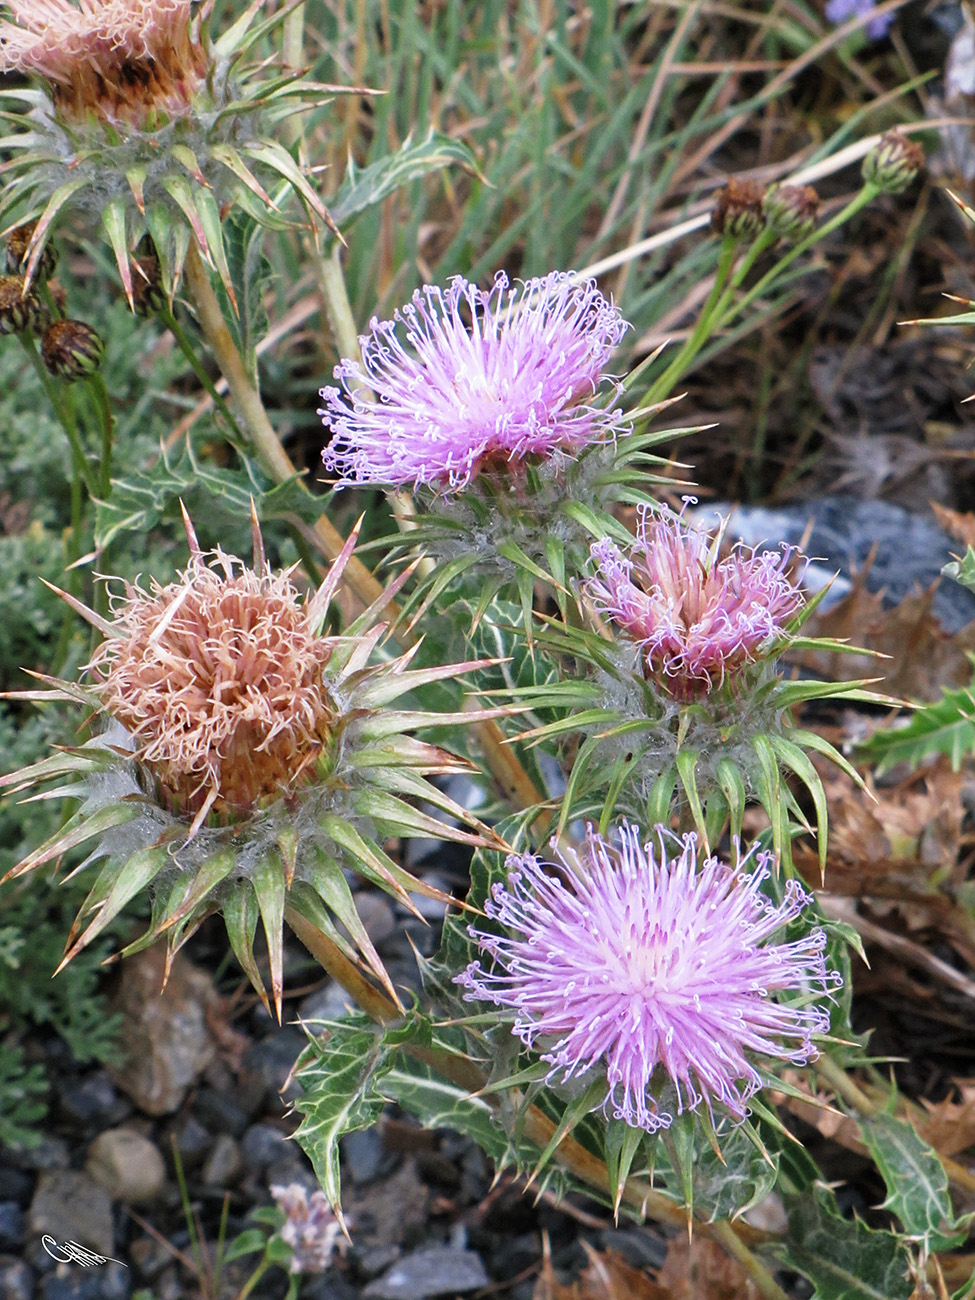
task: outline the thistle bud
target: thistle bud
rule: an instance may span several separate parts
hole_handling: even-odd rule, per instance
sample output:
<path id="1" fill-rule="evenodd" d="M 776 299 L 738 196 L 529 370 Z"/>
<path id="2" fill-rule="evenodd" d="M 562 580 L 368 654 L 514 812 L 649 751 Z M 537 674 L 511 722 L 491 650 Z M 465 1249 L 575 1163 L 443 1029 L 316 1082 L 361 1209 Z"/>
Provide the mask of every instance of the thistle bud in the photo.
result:
<path id="1" fill-rule="evenodd" d="M 896 194 L 908 188 L 924 165 L 924 151 L 918 143 L 896 131 L 890 131 L 883 134 L 877 143 L 864 159 L 862 171 L 863 180 L 885 193 Z"/>
<path id="2" fill-rule="evenodd" d="M 155 315 L 165 303 L 165 295 L 162 285 L 159 261 L 154 255 L 131 259 L 133 302 L 136 314 L 144 319 Z"/>
<path id="3" fill-rule="evenodd" d="M 741 241 L 749 241 L 760 233 L 765 223 L 763 208 L 764 187 L 756 181 L 733 178 L 718 192 L 716 205 L 712 215 L 711 226 L 716 233 Z"/>
<path id="4" fill-rule="evenodd" d="M 29 330 L 36 331 L 43 327 L 46 315 L 44 307 L 33 287 L 27 287 L 22 276 L 5 275 L 0 277 L 0 334 L 20 333 Z"/>
<path id="5" fill-rule="evenodd" d="M 763 201 L 763 210 L 768 228 L 778 236 L 797 242 L 811 234 L 815 228 L 818 214 L 819 196 L 811 186 L 775 185 L 766 190 Z"/>
<path id="6" fill-rule="evenodd" d="M 15 227 L 8 236 L 6 250 L 6 269 L 12 275 L 21 275 L 25 273 L 29 257 L 28 249 L 37 223 L 28 223 Z M 53 275 L 58 259 L 56 249 L 48 242 L 43 248 L 36 269 L 34 278 L 40 281 L 46 281 Z"/>
<path id="7" fill-rule="evenodd" d="M 41 348 L 43 360 L 49 372 L 69 383 L 91 375 L 99 368 L 104 352 L 104 341 L 87 323 L 75 320 L 60 320 L 50 325 L 44 333 Z"/>

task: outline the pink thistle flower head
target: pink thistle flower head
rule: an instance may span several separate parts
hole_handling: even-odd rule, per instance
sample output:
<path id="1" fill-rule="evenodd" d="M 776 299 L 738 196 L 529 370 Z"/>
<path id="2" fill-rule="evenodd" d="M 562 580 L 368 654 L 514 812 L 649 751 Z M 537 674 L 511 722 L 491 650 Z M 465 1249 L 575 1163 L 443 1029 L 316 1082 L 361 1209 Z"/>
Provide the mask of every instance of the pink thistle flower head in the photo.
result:
<path id="1" fill-rule="evenodd" d="M 0 20 L 0 70 L 40 76 L 49 84 L 57 110 L 68 119 L 82 120 L 90 114 L 107 122 L 140 125 L 155 111 L 174 117 L 186 113 L 208 69 L 205 51 L 191 33 L 191 0 L 5 0 L 8 17 Z"/>
<path id="2" fill-rule="evenodd" d="M 467 989 L 464 999 L 487 1001 L 514 1014 L 513 1033 L 552 1066 L 546 1081 L 564 1083 L 603 1072 L 606 1080 L 605 1113 L 650 1132 L 670 1126 L 675 1113 L 717 1105 L 739 1121 L 746 1116 L 748 1099 L 763 1085 L 753 1055 L 802 1065 L 817 1055 L 812 1036 L 829 1032 L 828 1008 L 806 1004 L 841 982 L 824 964 L 825 934 L 821 929 L 787 943 L 768 942 L 775 933 L 797 916 L 810 899 L 793 879 L 786 882 L 783 903 L 775 904 L 761 892 L 771 854 L 761 855 L 747 871 L 748 854 L 732 867 L 713 857 L 698 865 L 695 835 L 679 839 L 658 828 L 658 846 L 641 845 L 638 828 L 621 824 L 617 849 L 591 831 L 578 864 L 560 857 L 566 880 L 552 874 L 531 854 L 507 858 L 507 883 L 495 883 L 484 912 L 508 931 L 505 935 L 469 930 L 492 965 L 488 971 L 475 961 L 454 981 Z M 773 991 L 798 994 L 788 1005 L 774 1001 Z M 677 854 L 668 856 L 667 839 L 676 841 Z"/>
<path id="3" fill-rule="evenodd" d="M 769 657 L 786 638 L 785 625 L 803 607 L 803 594 L 788 573 L 795 554 L 794 548 L 756 553 L 740 546 L 719 559 L 723 528 L 714 541 L 665 507 L 641 514 L 636 538 L 624 552 L 608 538 L 590 548 L 596 573 L 584 582 L 584 592 L 625 638 L 637 643 L 643 653 L 645 674 L 671 696 L 684 701 L 708 694 L 729 681 L 732 686 L 744 666 Z"/>
<path id="4" fill-rule="evenodd" d="M 343 385 L 320 390 L 325 406 L 319 413 L 334 435 L 323 453 L 326 466 L 344 483 L 421 484 L 445 493 L 463 488 L 478 474 L 492 469 L 509 476 L 528 457 L 544 458 L 559 450 L 570 454 L 595 441 L 608 439 L 619 426 L 620 411 L 592 404 L 612 354 L 628 325 L 592 281 L 578 282 L 569 274 L 556 272 L 511 288 L 506 274 L 499 272 L 491 289 L 484 292 L 457 275 L 445 290 L 426 285 L 388 321 L 372 320 L 369 334 L 361 338 L 362 365 L 346 359 L 334 370 Z M 369 400 L 363 390 L 375 393 L 379 401 Z"/>
<path id="5" fill-rule="evenodd" d="M 273 1185 L 270 1190 L 279 1208 L 285 1214 L 285 1221 L 278 1234 L 292 1251 L 290 1270 L 293 1274 L 312 1274 L 326 1272 L 342 1234 L 341 1226 L 322 1191 L 314 1191 L 310 1196 L 302 1185 L 294 1183 L 285 1186 Z"/>

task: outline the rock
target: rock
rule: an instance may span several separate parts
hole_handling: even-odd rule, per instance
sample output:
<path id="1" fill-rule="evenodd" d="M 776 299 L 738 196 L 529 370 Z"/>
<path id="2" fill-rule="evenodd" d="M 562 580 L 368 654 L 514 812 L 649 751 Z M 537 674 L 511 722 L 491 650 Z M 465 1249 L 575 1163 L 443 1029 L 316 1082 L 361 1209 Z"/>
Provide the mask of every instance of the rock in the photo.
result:
<path id="1" fill-rule="evenodd" d="M 6 1300 L 33 1300 L 35 1277 L 33 1272 L 25 1262 L 8 1255 L 0 1255 L 0 1295 Z"/>
<path id="2" fill-rule="evenodd" d="M 259 1089 L 263 1103 L 274 1113 L 282 1116 L 288 1105 L 301 1093 L 300 1085 L 288 1081 L 298 1056 L 307 1045 L 307 1036 L 300 1031 L 287 1026 L 275 1031 L 249 1047 L 245 1055 L 239 1077 L 242 1090 L 248 1094 Z"/>
<path id="3" fill-rule="evenodd" d="M 121 1127 L 102 1132 L 90 1146 L 86 1166 L 88 1175 L 108 1191 L 114 1199 L 137 1205 L 151 1202 L 160 1195 L 166 1184 L 166 1167 L 160 1151 L 150 1140 L 134 1129 Z"/>
<path id="4" fill-rule="evenodd" d="M 387 1270 L 398 1261 L 402 1253 L 399 1247 L 394 1245 L 382 1243 L 354 1253 L 353 1260 L 356 1275 L 363 1281 L 368 1281 L 375 1278 Z"/>
<path id="5" fill-rule="evenodd" d="M 207 1013 L 217 996 L 208 975 L 177 954 L 165 991 L 161 992 L 166 952 L 155 945 L 122 962 L 121 985 L 110 1009 L 124 1016 L 120 1045 L 127 1059 L 124 1065 L 110 1069 L 114 1080 L 146 1114 L 157 1115 L 173 1112 L 214 1055 L 214 1046 L 207 1024 Z"/>
<path id="6" fill-rule="evenodd" d="M 291 1145 L 288 1135 L 270 1123 L 258 1123 L 248 1128 L 242 1137 L 241 1152 L 244 1163 L 249 1169 L 263 1169 L 283 1157 Z"/>
<path id="7" fill-rule="evenodd" d="M 42 1172 L 29 1210 L 28 1223 L 29 1232 L 37 1238 L 49 1233 L 59 1243 L 69 1239 L 94 1252 L 107 1256 L 113 1255 L 114 1239 L 111 1199 L 105 1189 L 80 1172 L 59 1169 Z"/>
<path id="8" fill-rule="evenodd" d="M 200 1088 L 193 1104 L 193 1113 L 211 1132 L 231 1135 L 236 1138 L 241 1137 L 248 1125 L 250 1117 L 248 1111 L 233 1098 L 226 1093 L 213 1088 Z"/>
<path id="9" fill-rule="evenodd" d="M 299 1018 L 306 1022 L 341 1019 L 348 1015 L 353 1003 L 349 995 L 337 982 L 329 980 L 324 987 L 309 995 L 299 1004 Z"/>
<path id="10" fill-rule="evenodd" d="M 67 1142 L 57 1137 L 46 1137 L 35 1147 L 18 1150 L 15 1158 L 16 1164 L 20 1169 L 37 1171 L 68 1168 L 70 1163 L 70 1152 Z"/>
<path id="11" fill-rule="evenodd" d="M 128 1248 L 127 1257 L 131 1264 L 145 1280 L 150 1281 L 154 1278 L 168 1265 L 173 1261 L 173 1252 L 165 1243 L 150 1236 L 144 1236 L 134 1240 Z"/>
<path id="12" fill-rule="evenodd" d="M 100 1070 L 79 1081 L 69 1078 L 63 1082 L 59 1090 L 58 1104 L 60 1112 L 68 1119 L 79 1125 L 100 1125 L 105 1122 L 117 1123 L 131 1108 L 119 1096 L 106 1070 Z"/>
<path id="13" fill-rule="evenodd" d="M 20 1207 L 26 1207 L 29 1203 L 33 1193 L 35 1181 L 35 1177 L 29 1172 L 15 1168 L 12 1164 L 6 1164 L 3 1150 L 0 1148 L 0 1200 L 16 1202 Z"/>
<path id="14" fill-rule="evenodd" d="M 45 1277 L 41 1282 L 37 1300 L 126 1300 L 131 1293 L 128 1271 L 122 1263 L 111 1262 L 106 1265 L 83 1269 L 78 1265 L 62 1265 L 54 1272 Z"/>
<path id="15" fill-rule="evenodd" d="M 223 1188 L 230 1186 L 240 1177 L 243 1167 L 239 1144 L 227 1134 L 219 1134 L 201 1172 L 202 1181 L 206 1184 Z"/>
<path id="16" fill-rule="evenodd" d="M 402 1258 L 378 1279 L 367 1286 L 362 1295 L 369 1300 L 427 1300 L 432 1297 L 454 1295 L 488 1286 L 490 1281 L 479 1255 L 473 1251 L 456 1249 L 449 1247 L 434 1247 L 415 1252 Z"/>
<path id="17" fill-rule="evenodd" d="M 417 1240 L 425 1227 L 429 1192 L 418 1177 L 414 1162 L 410 1160 L 393 1176 L 379 1183 L 371 1184 L 361 1190 L 353 1188 L 346 1208 L 350 1218 L 357 1226 L 356 1240 L 363 1246 L 380 1243 L 411 1244 Z"/>
<path id="18" fill-rule="evenodd" d="M 387 1162 L 387 1155 L 381 1135 L 376 1128 L 349 1133 L 340 1140 L 340 1149 L 343 1173 L 358 1185 L 369 1183 L 381 1175 Z"/>
<path id="19" fill-rule="evenodd" d="M 194 1169 L 202 1163 L 213 1143 L 213 1134 L 191 1115 L 187 1114 L 180 1117 L 173 1130 L 176 1142 L 176 1148 L 184 1171 Z"/>
<path id="20" fill-rule="evenodd" d="M 10 1250 L 18 1248 L 23 1245 L 25 1233 L 25 1221 L 23 1211 L 17 1201 L 0 1201 L 0 1250 Z"/>

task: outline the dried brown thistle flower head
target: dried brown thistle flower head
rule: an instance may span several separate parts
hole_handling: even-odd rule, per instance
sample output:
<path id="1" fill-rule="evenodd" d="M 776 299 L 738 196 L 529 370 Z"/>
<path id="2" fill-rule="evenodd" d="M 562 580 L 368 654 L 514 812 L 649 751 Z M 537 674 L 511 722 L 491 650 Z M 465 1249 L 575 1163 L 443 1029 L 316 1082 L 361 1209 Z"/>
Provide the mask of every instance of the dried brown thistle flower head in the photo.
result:
<path id="1" fill-rule="evenodd" d="M 765 219 L 763 209 L 764 187 L 756 181 L 732 177 L 718 193 L 711 221 L 712 228 L 716 233 L 739 240 L 751 240 L 763 229 Z"/>
<path id="2" fill-rule="evenodd" d="M 165 290 L 172 300 L 191 239 L 235 299 L 221 225 L 227 210 L 237 202 L 263 225 L 282 224 L 280 197 L 268 194 L 285 182 L 299 198 L 309 220 L 331 221 L 315 187 L 275 136 L 276 122 L 322 102 L 324 95 L 339 88 L 309 82 L 301 69 L 268 76 L 266 59 L 245 63 L 244 56 L 281 23 L 289 8 L 280 4 L 270 17 L 261 14 L 266 0 L 258 0 L 218 38 L 210 35 L 212 0 L 197 5 L 194 0 L 0 0 L 0 73 L 18 73 L 33 85 L 5 85 L 0 92 L 4 114 L 22 128 L 5 136 L 6 158 L 0 198 L 0 224 L 31 228 L 18 262 L 29 280 L 40 273 L 47 239 L 62 212 L 72 207 L 94 215 L 111 246 L 128 299 L 134 308 L 129 251 L 147 231 L 156 243 Z"/>
<path id="3" fill-rule="evenodd" d="M 185 113 L 207 69 L 204 49 L 191 34 L 191 0 L 5 0 L 11 18 L 0 21 L 0 68 L 39 75 L 50 84 L 57 109 L 64 117 L 82 121 L 91 114 L 110 123 L 143 124 L 161 111 L 170 117 Z"/>
<path id="4" fill-rule="evenodd" d="M 191 531 L 191 562 L 181 581 L 146 592 L 131 586 L 115 607 L 114 636 L 103 641 L 89 667 L 105 710 L 124 726 L 135 742 L 139 760 L 155 779 L 159 796 L 174 812 L 192 817 L 196 826 L 212 811 L 231 820 L 328 773 L 336 758 L 338 709 L 324 684 L 334 640 L 317 634 L 318 610 L 314 601 L 303 605 L 289 573 L 272 574 L 261 555 L 253 569 L 218 550 L 209 564 Z"/>
<path id="5" fill-rule="evenodd" d="M 19 333 L 26 330 L 36 330 L 42 326 L 46 316 L 46 311 L 35 290 L 27 286 L 22 276 L 16 275 L 0 275 L 0 334 Z"/>
<path id="6" fill-rule="evenodd" d="M 88 744 L 0 780 L 0 788 L 24 789 L 56 776 L 56 797 L 69 793 L 81 803 L 70 823 L 8 873 L 18 877 L 89 839 L 97 844 L 87 860 L 101 865 L 84 910 L 85 928 L 70 940 L 65 962 L 100 934 L 130 898 L 152 884 L 153 908 L 149 930 L 122 955 L 165 935 L 171 956 L 211 911 L 222 911 L 234 952 L 265 1002 L 264 985 L 252 951 L 259 918 L 269 949 L 272 993 L 280 1016 L 283 976 L 282 920 L 288 915 L 335 936 L 334 917 L 345 927 L 341 946 L 361 959 L 396 996 L 356 910 L 345 872 L 357 871 L 415 912 L 410 893 L 443 896 L 404 870 L 382 847 L 385 836 L 434 835 L 474 844 L 497 843 L 496 837 L 424 778 L 464 769 L 466 763 L 411 734 L 426 725 L 465 724 L 499 712 L 444 715 L 394 707 L 411 690 L 482 667 L 486 661 L 411 669 L 412 651 L 371 662 L 388 629 L 378 618 L 408 576 L 408 570 L 341 635 L 322 635 L 329 607 L 356 542 L 354 532 L 315 593 L 302 601 L 290 571 L 275 575 L 267 564 L 255 517 L 253 567 L 221 551 L 204 555 L 187 517 L 190 563 L 178 582 L 145 590 L 127 585 L 108 620 L 66 595 L 65 599 L 106 637 L 88 667 L 89 686 L 54 681 L 47 698 L 83 701 L 105 720 L 103 733 Z M 412 796 L 456 819 L 449 827 L 409 801 Z"/>

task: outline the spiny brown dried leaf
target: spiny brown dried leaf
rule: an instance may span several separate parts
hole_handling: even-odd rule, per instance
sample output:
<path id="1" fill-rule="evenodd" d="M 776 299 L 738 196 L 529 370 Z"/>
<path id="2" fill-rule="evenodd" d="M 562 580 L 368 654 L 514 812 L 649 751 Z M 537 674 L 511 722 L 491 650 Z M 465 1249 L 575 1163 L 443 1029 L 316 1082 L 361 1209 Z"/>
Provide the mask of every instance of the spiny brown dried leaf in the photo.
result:
<path id="1" fill-rule="evenodd" d="M 876 689 L 899 697 L 933 702 L 941 698 L 941 687 L 958 687 L 971 681 L 971 665 L 967 654 L 975 650 L 975 622 L 953 634 L 947 633 L 931 610 L 935 586 L 908 596 L 895 607 L 884 610 L 881 595 L 866 590 L 867 568 L 855 575 L 851 592 L 828 611 L 816 611 L 804 628 L 804 635 L 843 640 L 875 654 L 863 655 L 817 650 L 804 650 L 788 655 L 789 659 L 831 680 L 842 681 L 881 677 Z M 886 655 L 887 659 L 875 658 L 876 654 Z"/>

